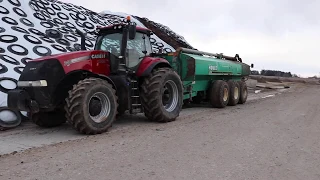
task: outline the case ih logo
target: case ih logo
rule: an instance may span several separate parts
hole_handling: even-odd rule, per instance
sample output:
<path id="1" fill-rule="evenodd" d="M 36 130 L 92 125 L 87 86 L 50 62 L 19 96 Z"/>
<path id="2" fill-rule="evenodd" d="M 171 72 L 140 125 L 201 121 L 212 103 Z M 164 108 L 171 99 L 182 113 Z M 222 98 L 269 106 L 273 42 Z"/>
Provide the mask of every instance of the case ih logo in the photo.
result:
<path id="1" fill-rule="evenodd" d="M 91 59 L 101 59 L 106 58 L 106 54 L 93 54 L 92 56 L 91 54 Z"/>

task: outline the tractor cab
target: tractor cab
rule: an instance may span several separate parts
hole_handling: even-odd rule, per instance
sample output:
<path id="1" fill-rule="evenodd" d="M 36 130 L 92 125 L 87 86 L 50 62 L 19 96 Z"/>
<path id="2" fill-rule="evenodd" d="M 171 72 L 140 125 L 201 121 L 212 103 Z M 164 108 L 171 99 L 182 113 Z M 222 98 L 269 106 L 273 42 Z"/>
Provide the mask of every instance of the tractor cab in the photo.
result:
<path id="1" fill-rule="evenodd" d="M 150 30 L 136 26 L 135 22 L 130 22 L 130 15 L 126 18 L 128 23 L 117 24 L 105 27 L 98 27 L 97 32 L 98 36 L 95 47 L 95 50 L 100 50 L 107 51 L 111 53 L 120 59 L 119 64 L 124 66 L 132 71 L 136 71 L 139 64 L 144 57 L 150 55 L 152 51 L 150 40 L 150 36 L 152 33 Z"/>

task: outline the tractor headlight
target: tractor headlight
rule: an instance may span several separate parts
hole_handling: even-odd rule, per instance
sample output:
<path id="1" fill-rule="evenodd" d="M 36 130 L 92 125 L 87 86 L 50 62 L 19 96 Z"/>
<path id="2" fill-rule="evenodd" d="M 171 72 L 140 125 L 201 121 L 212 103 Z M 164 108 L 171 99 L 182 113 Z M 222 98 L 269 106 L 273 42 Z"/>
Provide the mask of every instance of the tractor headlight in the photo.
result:
<path id="1" fill-rule="evenodd" d="M 47 81 L 45 80 L 40 80 L 36 81 L 18 81 L 17 86 L 20 87 L 46 87 L 47 85 Z"/>

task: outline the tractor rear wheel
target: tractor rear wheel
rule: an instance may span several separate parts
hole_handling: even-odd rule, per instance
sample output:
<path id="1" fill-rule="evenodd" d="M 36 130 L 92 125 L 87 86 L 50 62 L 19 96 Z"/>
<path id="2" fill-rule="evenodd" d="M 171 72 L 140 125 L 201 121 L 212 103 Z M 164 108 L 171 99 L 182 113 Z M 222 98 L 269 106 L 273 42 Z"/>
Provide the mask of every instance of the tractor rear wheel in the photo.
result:
<path id="1" fill-rule="evenodd" d="M 81 133 L 91 135 L 95 134 L 99 134 L 105 132 L 109 129 L 116 118 L 117 111 L 118 105 L 117 99 L 116 92 L 112 85 L 106 81 L 98 78 L 88 78 L 78 82 L 78 84 L 74 85 L 72 90 L 69 91 L 69 95 L 66 99 L 66 107 L 65 105 L 66 115 L 67 119 L 74 128 Z"/>
<path id="2" fill-rule="evenodd" d="M 238 104 L 240 96 L 240 90 L 239 85 L 236 81 L 230 80 L 228 81 L 229 91 L 229 100 L 228 105 L 231 106 L 236 106 L 234 105 Z"/>
<path id="3" fill-rule="evenodd" d="M 60 110 L 56 110 L 58 111 L 46 112 L 40 112 L 32 114 L 28 113 L 28 116 L 34 124 L 38 125 L 38 126 L 47 128 L 59 126 L 67 121 L 64 115 L 64 111 Z"/>
<path id="4" fill-rule="evenodd" d="M 170 122 L 175 120 L 179 115 L 182 108 L 183 102 L 183 86 L 179 76 L 175 71 L 169 68 L 158 68 L 153 71 L 149 77 L 145 78 L 141 86 L 142 91 L 141 92 L 141 99 L 142 105 L 144 109 L 145 115 L 148 119 L 152 121 L 163 122 Z"/>
<path id="5" fill-rule="evenodd" d="M 209 99 L 210 97 L 210 103 L 213 107 L 218 108 L 222 108 L 226 107 L 229 101 L 229 87 L 227 83 L 225 81 L 221 80 L 216 80 L 212 85 L 210 89 L 210 94 Z"/>
<path id="6" fill-rule="evenodd" d="M 246 82 L 242 81 L 239 81 L 240 91 L 240 95 L 239 102 L 237 103 L 242 104 L 244 104 L 246 102 L 248 95 L 248 91 L 247 87 Z"/>

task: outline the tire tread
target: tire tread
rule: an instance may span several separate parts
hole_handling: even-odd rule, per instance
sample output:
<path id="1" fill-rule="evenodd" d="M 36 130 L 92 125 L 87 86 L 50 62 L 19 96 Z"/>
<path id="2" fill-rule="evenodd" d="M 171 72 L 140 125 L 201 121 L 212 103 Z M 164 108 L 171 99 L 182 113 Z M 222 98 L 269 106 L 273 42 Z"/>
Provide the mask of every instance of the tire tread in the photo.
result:
<path id="1" fill-rule="evenodd" d="M 78 84 L 73 85 L 73 88 L 69 91 L 68 96 L 65 100 L 66 104 L 64 108 L 66 112 L 65 114 L 68 122 L 73 126 L 73 128 L 80 132 L 80 133 L 89 135 L 100 134 L 106 131 L 110 128 L 112 123 L 107 127 L 99 130 L 93 130 L 85 123 L 84 116 L 83 117 L 82 113 L 81 104 L 82 106 L 81 100 L 85 95 L 86 89 L 89 89 L 92 85 L 97 84 L 102 84 L 106 86 L 110 89 L 112 90 L 112 92 L 116 99 L 116 109 L 118 106 L 118 98 L 117 98 L 115 89 L 113 88 L 111 84 L 104 80 L 95 78 L 86 78 L 86 79 L 79 81 Z M 83 105 L 86 106 L 88 105 Z"/>
<path id="2" fill-rule="evenodd" d="M 163 122 L 170 122 L 175 120 L 179 115 L 179 112 L 177 116 L 173 117 L 167 117 L 163 112 L 162 114 L 161 106 L 158 102 L 158 96 L 160 93 L 160 89 L 162 81 L 163 76 L 167 73 L 169 73 L 179 77 L 177 73 L 170 68 L 158 68 L 151 73 L 151 75 L 144 79 L 144 80 L 141 86 L 141 103 L 144 109 L 144 113 L 147 118 L 152 121 Z M 178 104 L 179 108 L 181 109 L 182 107 L 182 103 Z"/>

